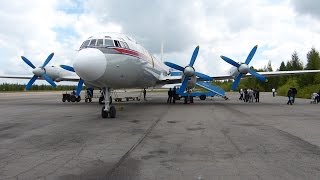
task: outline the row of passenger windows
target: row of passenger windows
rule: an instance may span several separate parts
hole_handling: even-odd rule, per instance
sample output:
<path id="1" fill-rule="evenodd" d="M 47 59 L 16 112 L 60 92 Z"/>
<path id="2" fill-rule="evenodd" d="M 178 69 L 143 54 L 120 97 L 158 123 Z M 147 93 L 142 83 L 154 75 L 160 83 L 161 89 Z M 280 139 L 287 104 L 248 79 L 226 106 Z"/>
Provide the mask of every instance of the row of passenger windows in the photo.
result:
<path id="1" fill-rule="evenodd" d="M 92 40 L 87 40 L 83 42 L 80 48 L 81 49 L 89 47 L 120 47 L 129 49 L 129 47 L 127 43 L 125 42 L 120 41 L 116 40 L 106 39 L 90 39 Z"/>

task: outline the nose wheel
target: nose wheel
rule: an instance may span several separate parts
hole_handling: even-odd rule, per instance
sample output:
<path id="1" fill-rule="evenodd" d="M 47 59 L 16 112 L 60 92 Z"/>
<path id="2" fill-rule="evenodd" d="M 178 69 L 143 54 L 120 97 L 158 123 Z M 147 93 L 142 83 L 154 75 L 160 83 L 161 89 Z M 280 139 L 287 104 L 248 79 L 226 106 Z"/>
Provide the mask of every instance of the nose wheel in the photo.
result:
<path id="1" fill-rule="evenodd" d="M 116 116 L 116 108 L 114 106 L 110 106 L 111 99 L 109 98 L 110 94 L 110 88 L 103 88 L 103 93 L 105 102 L 103 103 L 105 104 L 102 108 L 101 114 L 102 118 L 106 118 L 110 117 L 111 118 L 115 118 Z"/>

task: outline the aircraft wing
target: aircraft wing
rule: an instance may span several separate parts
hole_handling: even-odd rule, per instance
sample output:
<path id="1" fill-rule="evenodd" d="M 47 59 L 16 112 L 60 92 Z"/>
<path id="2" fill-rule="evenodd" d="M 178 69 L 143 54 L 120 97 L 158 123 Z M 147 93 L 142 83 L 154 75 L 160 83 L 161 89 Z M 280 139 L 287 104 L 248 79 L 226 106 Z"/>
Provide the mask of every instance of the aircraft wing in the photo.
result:
<path id="1" fill-rule="evenodd" d="M 8 76 L 4 75 L 0 75 L 0 78 L 4 78 L 15 79 L 30 79 L 34 76 L 26 75 L 12 75 Z"/>
<path id="2" fill-rule="evenodd" d="M 17 79 L 30 79 L 34 76 L 26 75 L 0 75 L 0 78 Z M 62 77 L 58 80 L 61 81 L 77 82 L 81 79 L 77 76 L 65 76 L 63 77 Z M 37 79 L 41 80 L 46 80 L 44 79 L 40 77 L 40 78 Z"/>
<path id="3" fill-rule="evenodd" d="M 310 73 L 320 73 L 320 70 L 299 70 L 295 71 L 284 71 L 268 72 L 257 72 L 260 74 L 266 77 L 282 76 L 289 75 L 305 74 Z M 213 76 L 214 80 L 219 80 L 234 79 L 234 77 L 229 75 L 219 75 L 217 76 Z M 249 74 L 243 75 L 243 78 L 247 77 L 251 77 L 252 75 L 248 73 Z"/>

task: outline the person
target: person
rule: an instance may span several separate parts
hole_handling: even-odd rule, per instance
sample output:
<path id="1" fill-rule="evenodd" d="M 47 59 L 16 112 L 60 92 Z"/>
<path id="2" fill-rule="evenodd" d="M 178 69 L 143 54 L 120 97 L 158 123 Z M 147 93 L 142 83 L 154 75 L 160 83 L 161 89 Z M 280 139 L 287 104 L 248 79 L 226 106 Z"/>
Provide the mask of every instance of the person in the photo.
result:
<path id="1" fill-rule="evenodd" d="M 296 88 L 291 88 L 292 90 L 292 103 L 296 102 L 295 101 L 295 97 L 297 93 L 297 92 Z"/>
<path id="2" fill-rule="evenodd" d="M 255 99 L 256 101 L 254 102 L 259 102 L 259 89 L 256 89 L 255 92 Z"/>
<path id="3" fill-rule="evenodd" d="M 167 103 L 171 103 L 172 101 L 172 90 L 170 87 L 168 91 L 168 96 Z"/>
<path id="4" fill-rule="evenodd" d="M 276 90 L 274 89 L 276 88 L 272 88 L 272 93 L 274 98 L 275 96 Z"/>
<path id="5" fill-rule="evenodd" d="M 244 93 L 242 87 L 239 91 L 240 95 L 239 100 L 243 100 L 243 95 Z"/>
<path id="6" fill-rule="evenodd" d="M 249 94 L 248 96 L 248 91 L 245 87 L 244 92 L 244 100 L 243 98 L 244 102 L 248 102 L 248 98 Z"/>
<path id="7" fill-rule="evenodd" d="M 288 100 L 287 105 L 290 105 L 288 104 L 292 105 L 292 89 L 290 88 L 287 93 Z"/>
<path id="8" fill-rule="evenodd" d="M 172 91 L 173 101 L 173 103 L 175 103 L 176 97 L 177 96 L 176 91 L 176 87 L 174 87 Z"/>
<path id="9" fill-rule="evenodd" d="M 87 96 L 88 98 L 92 98 L 93 96 L 91 89 L 92 88 L 87 88 Z"/>
<path id="10" fill-rule="evenodd" d="M 73 92 L 72 90 L 71 95 L 76 95 L 75 89 L 73 89 Z"/>
<path id="11" fill-rule="evenodd" d="M 318 98 L 318 93 L 315 92 L 311 94 L 311 101 L 310 102 L 314 104 L 319 103 L 317 102 Z"/>
<path id="12" fill-rule="evenodd" d="M 146 100 L 146 89 L 144 87 L 143 92 L 144 100 Z"/>
<path id="13" fill-rule="evenodd" d="M 250 103 L 253 102 L 253 90 L 249 88 L 247 91 L 248 93 L 248 101 L 246 101 Z"/>

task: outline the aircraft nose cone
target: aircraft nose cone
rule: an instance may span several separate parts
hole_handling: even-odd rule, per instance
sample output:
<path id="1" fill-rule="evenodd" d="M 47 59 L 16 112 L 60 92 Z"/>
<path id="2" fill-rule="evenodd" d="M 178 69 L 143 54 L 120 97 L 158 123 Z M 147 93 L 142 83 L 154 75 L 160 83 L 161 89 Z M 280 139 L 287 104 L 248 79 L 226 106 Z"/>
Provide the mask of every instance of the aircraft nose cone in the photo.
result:
<path id="1" fill-rule="evenodd" d="M 99 50 L 94 48 L 87 48 L 79 51 L 75 59 L 73 66 L 75 71 L 83 80 L 88 81 L 94 81 L 100 78 L 105 72 L 107 63 L 105 55 Z"/>

